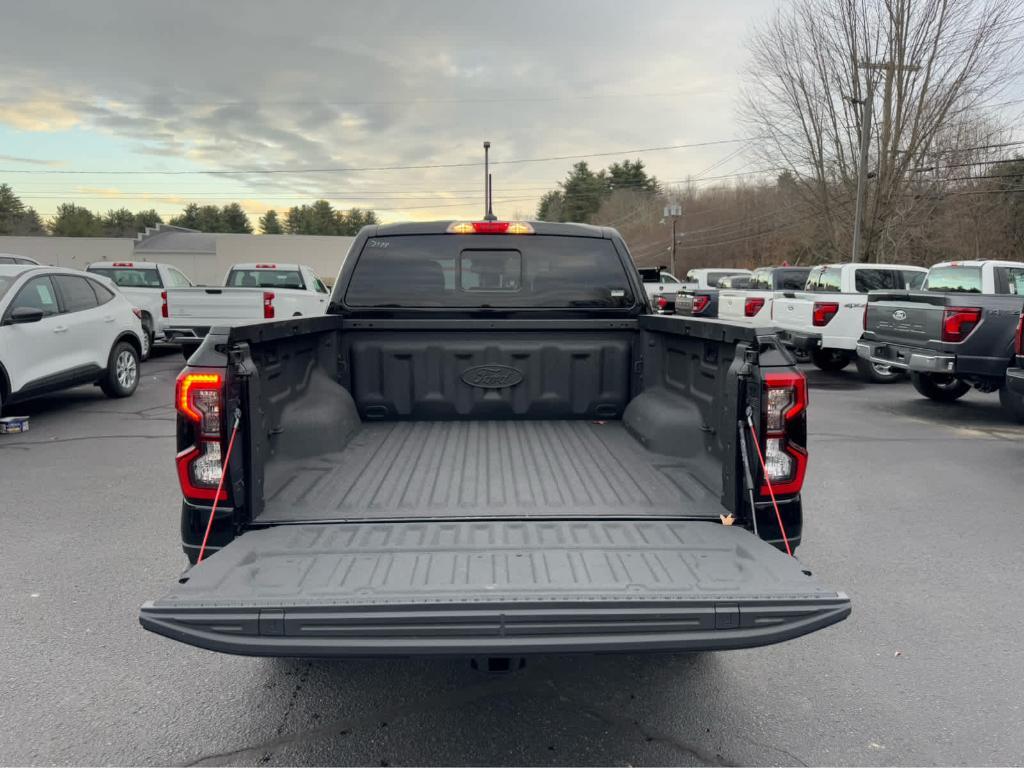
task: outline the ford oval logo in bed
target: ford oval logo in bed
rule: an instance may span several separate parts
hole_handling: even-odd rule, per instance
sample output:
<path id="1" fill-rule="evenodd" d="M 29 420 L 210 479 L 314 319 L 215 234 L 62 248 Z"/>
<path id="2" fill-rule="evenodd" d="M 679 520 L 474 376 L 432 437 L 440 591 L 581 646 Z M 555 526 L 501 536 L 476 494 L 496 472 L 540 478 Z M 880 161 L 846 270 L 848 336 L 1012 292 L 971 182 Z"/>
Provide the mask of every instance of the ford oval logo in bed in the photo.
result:
<path id="1" fill-rule="evenodd" d="M 523 381 L 523 375 L 521 371 L 513 367 L 497 364 L 475 366 L 467 369 L 460 375 L 463 382 L 470 386 L 487 389 L 497 389 L 515 386 Z"/>

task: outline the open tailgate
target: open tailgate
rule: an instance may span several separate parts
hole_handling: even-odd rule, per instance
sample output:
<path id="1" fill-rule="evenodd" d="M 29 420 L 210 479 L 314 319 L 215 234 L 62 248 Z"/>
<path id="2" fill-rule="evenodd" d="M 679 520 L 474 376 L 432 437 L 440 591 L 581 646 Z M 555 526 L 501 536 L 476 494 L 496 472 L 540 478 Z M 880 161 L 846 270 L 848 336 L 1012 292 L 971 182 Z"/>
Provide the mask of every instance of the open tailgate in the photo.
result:
<path id="1" fill-rule="evenodd" d="M 796 561 L 743 529 L 696 521 L 497 521 L 287 525 L 249 531 L 191 570 L 161 599 L 142 605 L 140 621 L 146 629 L 195 646 L 230 653 L 278 656 L 400 656 L 422 654 L 501 655 L 544 653 L 713 650 L 758 646 L 790 639 L 839 622 L 850 614 L 849 598 L 822 586 Z"/>

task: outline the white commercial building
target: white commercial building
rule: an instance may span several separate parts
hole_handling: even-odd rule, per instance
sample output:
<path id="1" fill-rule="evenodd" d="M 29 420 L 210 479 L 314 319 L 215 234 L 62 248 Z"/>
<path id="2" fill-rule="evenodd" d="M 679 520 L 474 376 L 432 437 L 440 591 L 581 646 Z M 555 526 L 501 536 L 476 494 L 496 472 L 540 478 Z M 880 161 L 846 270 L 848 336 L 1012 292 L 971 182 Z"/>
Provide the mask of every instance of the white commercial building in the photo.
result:
<path id="1" fill-rule="evenodd" d="M 332 236 L 217 234 L 160 224 L 133 238 L 64 237 L 42 236 L 0 236 L 0 252 L 29 256 L 44 264 L 81 269 L 96 261 L 146 261 L 167 263 L 176 266 L 198 284 L 220 285 L 231 264 L 250 262 L 288 262 L 309 265 L 327 284 L 331 285 L 354 238 Z"/>

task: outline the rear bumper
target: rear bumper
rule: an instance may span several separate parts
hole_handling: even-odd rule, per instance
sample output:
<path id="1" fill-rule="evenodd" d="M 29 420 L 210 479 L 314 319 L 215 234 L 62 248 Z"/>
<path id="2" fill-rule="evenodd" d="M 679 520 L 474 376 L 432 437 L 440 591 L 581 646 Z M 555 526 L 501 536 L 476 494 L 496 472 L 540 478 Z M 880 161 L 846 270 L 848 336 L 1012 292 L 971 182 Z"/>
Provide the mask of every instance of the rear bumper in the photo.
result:
<path id="1" fill-rule="evenodd" d="M 792 349 L 808 353 L 813 352 L 821 348 L 822 342 L 822 338 L 821 334 L 783 329 L 777 330 L 777 336 L 784 345 Z"/>
<path id="2" fill-rule="evenodd" d="M 217 652 L 254 656 L 369 657 L 511 655 L 576 653 L 709 651 L 756 647 L 786 641 L 842 621 L 851 613 L 850 600 L 839 592 L 832 598 L 817 598 L 812 605 L 805 600 L 688 601 L 550 604 L 508 609 L 496 604 L 457 609 L 442 605 L 399 608 L 368 605 L 357 611 L 310 607 L 224 609 L 214 614 L 205 610 L 173 609 L 147 603 L 141 608 L 140 623 L 146 629 L 178 641 Z"/>
<path id="3" fill-rule="evenodd" d="M 1009 368 L 1006 373 L 1006 381 L 1008 389 L 1018 395 L 1024 396 L 1024 368 Z"/>
<path id="4" fill-rule="evenodd" d="M 874 363 L 910 371 L 949 374 L 954 374 L 956 366 L 956 355 L 937 353 L 931 350 L 880 342 L 860 341 L 857 345 L 857 356 Z"/>

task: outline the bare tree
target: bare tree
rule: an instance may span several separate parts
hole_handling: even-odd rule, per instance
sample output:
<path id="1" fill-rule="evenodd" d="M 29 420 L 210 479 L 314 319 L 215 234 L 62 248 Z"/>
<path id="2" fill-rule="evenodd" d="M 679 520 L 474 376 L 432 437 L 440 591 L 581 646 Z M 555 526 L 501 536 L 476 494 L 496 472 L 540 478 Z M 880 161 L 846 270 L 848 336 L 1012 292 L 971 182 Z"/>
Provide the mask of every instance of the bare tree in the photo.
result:
<path id="1" fill-rule="evenodd" d="M 859 105 L 870 99 L 880 117 L 872 132 L 869 154 L 872 177 L 863 222 L 863 252 L 866 259 L 887 259 L 900 244 L 903 232 L 928 213 L 928 206 L 907 205 L 906 191 L 916 169 L 926 164 L 941 142 L 959 136 L 950 127 L 973 120 L 979 108 L 997 96 L 1020 59 L 1021 1 L 1012 0 L 794 0 L 749 38 L 751 58 L 740 111 L 753 140 L 752 147 L 767 166 L 792 175 L 798 196 L 815 216 L 815 239 L 836 259 L 848 257 L 853 223 L 862 111 Z"/>

